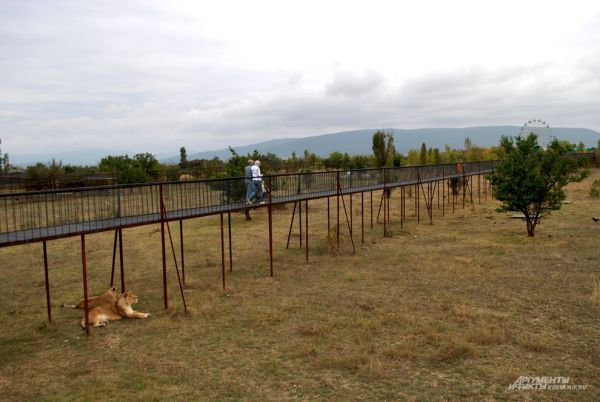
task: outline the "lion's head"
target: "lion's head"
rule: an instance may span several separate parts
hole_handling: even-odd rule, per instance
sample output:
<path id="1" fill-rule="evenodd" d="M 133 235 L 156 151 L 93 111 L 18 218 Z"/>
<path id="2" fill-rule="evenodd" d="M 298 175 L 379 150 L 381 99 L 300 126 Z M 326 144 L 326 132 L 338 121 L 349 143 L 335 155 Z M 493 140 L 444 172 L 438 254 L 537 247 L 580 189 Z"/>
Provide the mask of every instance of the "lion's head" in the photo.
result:
<path id="1" fill-rule="evenodd" d="M 138 302 L 138 296 L 134 294 L 131 290 L 126 290 L 125 293 L 122 294 L 120 298 L 121 299 L 126 303 L 129 304 L 134 304 Z"/>

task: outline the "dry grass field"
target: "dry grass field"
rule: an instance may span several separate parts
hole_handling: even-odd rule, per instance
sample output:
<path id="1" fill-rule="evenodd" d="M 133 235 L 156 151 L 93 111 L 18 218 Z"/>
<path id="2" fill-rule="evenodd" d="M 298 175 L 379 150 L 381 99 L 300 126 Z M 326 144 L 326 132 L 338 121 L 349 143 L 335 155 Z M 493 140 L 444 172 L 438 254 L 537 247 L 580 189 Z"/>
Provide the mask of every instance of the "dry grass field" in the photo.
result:
<path id="1" fill-rule="evenodd" d="M 169 262 L 170 309 L 163 310 L 160 235 L 158 224 L 124 231 L 126 285 L 141 297 L 136 309 L 152 314 L 147 320 L 123 320 L 92 331 L 88 339 L 79 324 L 83 312 L 59 307 L 82 296 L 80 244 L 78 237 L 48 242 L 53 323 L 47 324 L 41 243 L 0 249 L 0 400 L 544 400 L 600 400 L 600 223 L 592 222 L 591 215 L 600 215 L 600 200 L 587 195 L 592 181 L 600 177 L 600 169 L 584 182 L 568 186 L 569 203 L 541 222 L 535 238 L 527 238 L 525 224 L 495 210 L 498 204 L 489 200 L 445 215 L 435 208 L 434 224 L 429 226 L 423 201 L 420 225 L 416 224 L 410 198 L 407 204 L 407 223 L 400 229 L 398 191 L 392 195 L 392 237 L 384 238 L 381 223 L 365 230 L 365 244 L 360 240 L 360 195 L 353 198 L 356 255 L 352 254 L 344 219 L 339 252 L 327 232 L 325 200 L 309 202 L 310 261 L 306 264 L 296 231 L 289 250 L 285 249 L 292 205 L 274 210 L 274 278 L 269 277 L 267 210 L 255 211 L 251 222 L 244 221 L 244 214 L 233 214 L 233 272 L 227 272 L 227 290 L 221 291 L 220 219 L 213 217 L 185 221 L 186 300 L 191 314 L 184 315 L 172 258 Z M 113 233 L 86 236 L 90 292 L 97 294 L 107 289 L 110 279 Z M 588 385 L 585 390 L 555 391 L 517 391 L 507 387 L 521 376 L 568 376 L 571 384 Z M 178 246 L 179 225 L 171 225 Z"/>

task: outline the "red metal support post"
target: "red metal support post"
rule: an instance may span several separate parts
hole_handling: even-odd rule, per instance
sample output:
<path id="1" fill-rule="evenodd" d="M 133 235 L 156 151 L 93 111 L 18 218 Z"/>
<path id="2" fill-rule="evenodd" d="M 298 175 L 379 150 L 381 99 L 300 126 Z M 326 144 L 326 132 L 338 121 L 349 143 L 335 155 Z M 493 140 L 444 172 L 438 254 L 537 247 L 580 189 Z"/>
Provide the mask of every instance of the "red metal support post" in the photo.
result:
<path id="1" fill-rule="evenodd" d="M 308 221 L 308 200 L 309 199 L 305 200 L 305 229 L 306 237 L 305 241 L 306 253 L 306 262 L 308 262 L 309 258 L 309 240 Z"/>
<path id="2" fill-rule="evenodd" d="M 185 278 L 185 273 L 184 252 L 184 237 L 183 226 L 183 222 L 180 218 L 179 222 L 180 230 L 180 255 L 182 271 L 182 278 L 184 287 L 186 283 Z"/>
<path id="3" fill-rule="evenodd" d="M 336 172 L 337 190 L 337 213 L 336 228 L 337 234 L 336 232 L 337 245 L 338 251 L 340 247 L 340 194 L 340 190 L 339 172 L 340 171 Z"/>
<path id="4" fill-rule="evenodd" d="M 353 249 L 353 253 L 356 253 L 355 245 L 354 244 L 352 232 L 350 227 L 350 223 L 349 219 L 348 214 L 343 196 L 342 197 L 342 202 L 345 214 L 347 224 L 349 232 L 352 245 Z"/>
<path id="5" fill-rule="evenodd" d="M 221 259 L 222 265 L 221 269 L 222 277 L 222 287 L 224 291 L 226 288 L 225 264 L 225 260 L 224 239 L 224 222 L 223 213 L 220 213 L 220 228 L 221 250 Z"/>
<path id="6" fill-rule="evenodd" d="M 403 212 L 404 196 L 404 186 L 401 186 L 400 189 L 400 227 L 403 228 L 404 218 Z"/>
<path id="7" fill-rule="evenodd" d="M 302 201 L 299 201 L 298 204 L 299 221 L 299 248 L 302 249 L 303 242 L 302 225 Z"/>
<path id="8" fill-rule="evenodd" d="M 163 278 L 163 298 L 164 308 L 167 310 L 168 306 L 167 276 L 166 255 L 165 233 L 164 226 L 166 217 L 165 216 L 164 200 L 163 191 L 163 186 L 161 183 L 159 186 L 160 203 L 161 217 L 161 238 L 162 256 Z"/>
<path id="9" fill-rule="evenodd" d="M 384 237 L 388 237 L 387 226 L 387 206 L 386 208 L 387 200 L 387 171 L 384 167 L 383 170 L 383 186 L 382 199 L 384 212 L 383 223 Z"/>
<path id="10" fill-rule="evenodd" d="M 89 310 L 87 278 L 87 265 L 86 254 L 85 235 L 81 234 L 81 245 L 82 267 L 83 284 L 84 296 L 84 309 L 85 327 L 86 333 L 89 337 Z"/>
<path id="11" fill-rule="evenodd" d="M 462 170 L 461 168 L 463 175 L 462 174 L 463 181 L 462 179 L 463 184 L 462 199 L 462 204 L 463 210 L 465 207 L 466 190 L 467 182 L 467 178 L 466 178 L 464 166 L 462 166 Z"/>
<path id="12" fill-rule="evenodd" d="M 180 274 L 179 273 L 178 263 L 177 262 L 175 249 L 173 241 L 173 237 L 170 230 L 170 226 L 168 220 L 166 221 L 167 231 L 169 236 L 170 244 L 174 261 L 175 268 L 177 276 L 180 292 L 184 307 L 185 313 L 188 314 L 186 302 L 183 290 L 183 286 Z M 166 212 L 165 210 L 165 214 L 166 216 Z"/>
<path id="13" fill-rule="evenodd" d="M 361 243 L 364 244 L 364 192 L 361 192 Z"/>
<path id="14" fill-rule="evenodd" d="M 422 186 L 421 181 L 421 173 L 417 173 L 417 183 L 415 186 L 415 191 L 416 189 L 415 196 L 415 204 L 417 208 L 417 224 L 422 222 L 421 221 L 421 204 L 420 206 L 421 197 L 419 194 L 419 186 Z"/>
<path id="15" fill-rule="evenodd" d="M 289 229 L 287 242 L 286 247 L 288 250 L 291 237 L 292 231 L 295 215 L 297 205 L 297 201 L 295 201 L 294 204 L 292 215 L 292 216 Z M 329 232 L 329 197 L 328 199 L 328 234 Z"/>
<path id="16" fill-rule="evenodd" d="M 446 195 L 445 188 L 446 188 L 445 183 L 446 185 L 445 176 L 445 165 L 443 165 L 442 168 L 442 179 L 441 183 L 442 203 L 442 217 L 446 216 L 445 215 L 445 197 L 446 199 L 445 193 Z M 439 191 L 438 189 L 438 193 L 439 195 Z"/>
<path id="17" fill-rule="evenodd" d="M 269 226 L 269 253 L 270 271 L 270 275 L 272 278 L 274 273 L 273 270 L 273 245 L 272 222 L 272 178 L 273 177 L 269 176 L 268 186 L 269 192 L 268 216 Z M 301 220 L 300 223 L 301 225 Z"/>
<path id="18" fill-rule="evenodd" d="M 371 189 L 370 194 L 370 226 L 372 230 L 373 228 L 373 192 Z"/>
<path id="19" fill-rule="evenodd" d="M 118 230 L 115 230 L 112 259 L 111 274 L 110 286 L 111 288 L 114 284 L 114 276 L 116 260 L 117 243 L 118 237 Z"/>
<path id="20" fill-rule="evenodd" d="M 48 322 L 52 322 L 51 311 L 51 303 L 50 296 L 49 281 L 48 266 L 47 251 L 47 247 L 45 239 L 43 242 L 43 257 L 44 261 L 45 283 L 46 296 L 47 306 L 47 310 Z"/>
<path id="21" fill-rule="evenodd" d="M 124 293 L 125 291 L 124 267 L 123 249 L 122 238 L 122 228 L 118 228 L 119 236 L 119 256 L 120 268 L 121 288 L 121 292 Z"/>
<path id="22" fill-rule="evenodd" d="M 233 269 L 232 258 L 232 239 L 231 218 L 231 212 L 228 212 L 228 236 L 229 256 L 229 269 L 230 273 Z"/>
<path id="23" fill-rule="evenodd" d="M 481 202 L 481 166 L 481 162 L 478 162 L 478 200 L 479 205 Z"/>
<path id="24" fill-rule="evenodd" d="M 330 198 L 331 197 L 327 196 L 327 231 L 328 237 L 330 234 Z"/>
<path id="25" fill-rule="evenodd" d="M 353 195 L 351 192 L 349 195 L 350 202 L 349 200 L 350 214 L 350 223 L 351 233 L 353 230 Z"/>

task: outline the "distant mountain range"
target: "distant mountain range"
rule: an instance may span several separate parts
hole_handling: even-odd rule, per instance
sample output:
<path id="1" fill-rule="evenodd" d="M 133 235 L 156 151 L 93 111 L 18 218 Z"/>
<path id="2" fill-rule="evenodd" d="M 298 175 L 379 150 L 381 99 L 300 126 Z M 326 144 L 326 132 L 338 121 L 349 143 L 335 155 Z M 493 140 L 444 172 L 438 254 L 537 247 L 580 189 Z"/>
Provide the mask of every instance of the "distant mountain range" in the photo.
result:
<path id="1" fill-rule="evenodd" d="M 307 137 L 269 140 L 245 146 L 232 146 L 238 154 L 245 155 L 256 150 L 263 154 L 272 153 L 284 158 L 291 156 L 293 151 L 300 157 L 306 149 L 320 156 L 326 156 L 335 151 L 351 154 L 372 154 L 372 135 L 378 129 L 361 129 Z M 385 129 L 393 133 L 396 150 L 402 153 L 406 153 L 411 149 L 420 149 L 423 142 L 429 147 L 443 149 L 446 143 L 452 148 L 464 148 L 464 138 L 470 137 L 474 145 L 486 147 L 498 145 L 501 135 L 507 135 L 514 136 L 520 134 L 521 126 L 485 126 L 483 127 L 452 128 L 398 129 Z M 588 147 L 596 146 L 600 133 L 593 130 L 582 128 L 567 128 L 559 127 L 551 129 L 551 134 L 560 139 L 575 143 L 583 142 Z M 210 159 L 217 157 L 225 161 L 232 155 L 228 149 L 188 153 L 188 160 L 199 159 Z M 179 163 L 179 155 L 162 159 L 164 163 Z"/>
<path id="2" fill-rule="evenodd" d="M 324 157 L 335 151 L 351 154 L 372 154 L 372 135 L 378 129 L 362 129 L 298 138 L 287 138 L 270 140 L 244 146 L 231 145 L 242 156 L 257 150 L 263 154 L 272 153 L 284 158 L 290 157 L 294 151 L 300 157 L 306 149 Z M 394 143 L 398 152 L 407 153 L 410 148 L 418 149 L 424 141 L 428 147 L 443 149 L 446 143 L 452 148 L 464 148 L 464 137 L 470 137 L 474 145 L 487 147 L 497 145 L 501 135 L 516 135 L 520 133 L 521 126 L 485 126 L 483 127 L 452 128 L 398 129 L 385 129 L 394 133 Z M 18 166 L 24 166 L 38 162 L 47 163 L 53 158 L 62 160 L 63 164 L 86 165 L 96 165 L 102 157 L 109 155 L 132 155 L 145 150 L 130 151 L 115 149 L 93 149 L 49 154 L 34 154 L 26 155 L 10 154 L 11 163 Z M 588 147 L 596 146 L 600 133 L 591 129 L 557 127 L 550 130 L 555 137 L 575 143 L 583 142 Z M 199 159 L 211 159 L 215 157 L 226 160 L 231 156 L 230 151 L 226 148 L 217 150 L 197 152 L 188 150 L 188 160 Z M 162 163 L 179 163 L 179 156 L 164 152 L 155 155 Z"/>

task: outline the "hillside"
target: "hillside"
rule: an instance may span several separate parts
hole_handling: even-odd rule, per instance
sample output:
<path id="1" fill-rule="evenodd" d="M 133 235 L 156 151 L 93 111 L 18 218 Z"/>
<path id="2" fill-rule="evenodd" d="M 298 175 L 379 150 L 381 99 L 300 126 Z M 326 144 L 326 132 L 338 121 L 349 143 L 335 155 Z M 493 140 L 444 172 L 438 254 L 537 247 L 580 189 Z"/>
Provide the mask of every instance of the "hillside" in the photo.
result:
<path id="1" fill-rule="evenodd" d="M 273 153 L 281 157 L 289 157 L 294 152 L 299 155 L 308 150 L 322 156 L 327 156 L 333 151 L 345 152 L 352 154 L 370 154 L 372 134 L 378 129 L 374 128 L 339 132 L 298 138 L 289 138 L 275 139 L 243 146 L 230 144 L 239 154 L 244 155 L 258 149 L 262 154 Z M 462 148 L 465 137 L 469 136 L 475 145 L 484 146 L 497 145 L 501 134 L 514 135 L 519 134 L 520 126 L 488 126 L 484 127 L 404 129 L 388 129 L 394 133 L 396 149 L 405 154 L 410 148 L 419 148 L 423 141 L 429 147 L 437 147 L 442 149 L 446 143 L 453 148 Z M 54 158 L 66 164 L 83 165 L 95 165 L 105 155 L 132 155 L 138 152 L 145 152 L 145 149 L 130 150 L 106 148 L 107 149 L 85 149 L 74 151 L 38 154 L 10 154 L 12 164 L 22 167 L 39 162 L 46 163 Z M 595 146 L 600 135 L 597 131 L 583 128 L 560 128 L 552 128 L 552 133 L 559 138 L 575 143 L 581 141 L 587 146 Z M 226 161 L 230 156 L 228 148 L 198 152 L 188 148 L 188 159 L 211 159 L 216 156 Z M 172 151 L 157 153 L 156 157 L 163 163 L 179 163 L 179 154 Z"/>
<path id="2" fill-rule="evenodd" d="M 265 154 L 270 152 L 282 157 L 289 157 L 294 152 L 299 155 L 308 150 L 322 156 L 327 156 L 333 151 L 345 152 L 352 154 L 368 154 L 372 152 L 371 147 L 372 134 L 378 129 L 361 129 L 300 138 L 278 139 L 266 141 L 245 146 L 231 146 L 241 155 L 251 153 L 256 149 Z M 410 148 L 419 148 L 424 141 L 428 146 L 442 148 L 447 144 L 453 148 L 462 148 L 466 136 L 470 137 L 475 145 L 484 146 L 490 146 L 497 145 L 501 135 L 517 135 L 520 130 L 520 126 L 488 126 L 484 127 L 450 128 L 398 129 L 388 129 L 394 133 L 396 150 L 405 154 Z M 561 139 L 565 139 L 574 143 L 581 141 L 587 146 L 594 146 L 600 137 L 600 133 L 593 130 L 582 128 L 567 128 L 559 127 L 552 129 L 552 134 Z M 231 156 L 228 149 L 214 150 L 194 153 L 188 151 L 188 159 L 210 159 L 216 156 L 222 159 L 227 159 Z M 178 162 L 179 155 L 163 159 L 164 162 Z"/>

